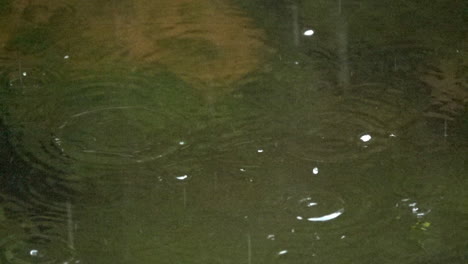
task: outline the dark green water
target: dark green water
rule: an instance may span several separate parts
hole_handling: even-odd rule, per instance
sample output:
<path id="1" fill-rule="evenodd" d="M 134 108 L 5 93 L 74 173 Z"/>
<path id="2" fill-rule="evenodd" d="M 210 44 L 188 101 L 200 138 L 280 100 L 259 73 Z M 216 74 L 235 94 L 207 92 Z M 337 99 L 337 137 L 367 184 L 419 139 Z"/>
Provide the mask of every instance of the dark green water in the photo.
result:
<path id="1" fill-rule="evenodd" d="M 210 0 L 28 1 L 0 0 L 0 264 L 72 263 L 103 264 L 230 263 L 295 263 L 346 264 L 352 263 L 455 264 L 468 262 L 468 190 L 467 170 L 468 144 L 467 5 L 462 1 L 332 1 Z"/>

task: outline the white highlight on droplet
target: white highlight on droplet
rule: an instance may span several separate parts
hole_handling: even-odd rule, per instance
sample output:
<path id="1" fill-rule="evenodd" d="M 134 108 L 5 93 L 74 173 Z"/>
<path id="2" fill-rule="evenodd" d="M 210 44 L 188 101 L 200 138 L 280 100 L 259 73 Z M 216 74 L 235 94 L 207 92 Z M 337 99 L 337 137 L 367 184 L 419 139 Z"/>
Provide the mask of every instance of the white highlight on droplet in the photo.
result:
<path id="1" fill-rule="evenodd" d="M 267 239 L 271 240 L 275 240 L 275 235 L 273 234 L 269 234 L 267 237 Z"/>
<path id="2" fill-rule="evenodd" d="M 283 255 L 289 252 L 286 250 L 282 250 L 278 252 L 278 255 Z"/>
<path id="3" fill-rule="evenodd" d="M 303 34 L 305 35 L 303 36 L 312 36 L 314 33 L 315 32 L 311 29 L 307 29 L 309 30 L 305 30 Z"/>
<path id="4" fill-rule="evenodd" d="M 312 171 L 313 175 L 314 173 L 315 175 L 319 173 L 319 171 L 318 167 L 314 167 Z"/>
<path id="5" fill-rule="evenodd" d="M 69 55 L 65 55 L 64 58 L 65 59 L 69 59 Z"/>
<path id="6" fill-rule="evenodd" d="M 361 141 L 366 142 L 370 141 L 372 137 L 370 136 L 372 135 L 366 134 L 364 136 L 363 134 L 360 138 Z"/>
<path id="7" fill-rule="evenodd" d="M 180 145 L 185 145 L 185 142 L 184 141 L 180 141 L 179 144 Z"/>
<path id="8" fill-rule="evenodd" d="M 318 217 L 312 217 L 307 219 L 308 221 L 315 222 L 322 222 L 331 220 L 336 218 L 340 216 L 344 211 L 345 210 L 341 209 L 338 211 L 324 216 Z"/>
<path id="9" fill-rule="evenodd" d="M 183 175 L 181 176 L 177 176 L 176 179 L 179 180 L 184 180 L 188 178 L 188 175 Z"/>
<path id="10" fill-rule="evenodd" d="M 22 74 L 23 76 L 27 76 L 27 72 L 23 72 Z"/>
<path id="11" fill-rule="evenodd" d="M 263 153 L 264 150 L 262 149 L 258 149 L 257 152 L 259 153 Z"/>
<path id="12" fill-rule="evenodd" d="M 38 254 L 38 250 L 35 249 L 31 249 L 33 250 L 29 250 L 31 251 L 29 252 L 31 256 L 37 256 Z"/>
<path id="13" fill-rule="evenodd" d="M 241 173 L 242 172 L 245 172 L 247 170 L 243 168 L 240 168 Z"/>

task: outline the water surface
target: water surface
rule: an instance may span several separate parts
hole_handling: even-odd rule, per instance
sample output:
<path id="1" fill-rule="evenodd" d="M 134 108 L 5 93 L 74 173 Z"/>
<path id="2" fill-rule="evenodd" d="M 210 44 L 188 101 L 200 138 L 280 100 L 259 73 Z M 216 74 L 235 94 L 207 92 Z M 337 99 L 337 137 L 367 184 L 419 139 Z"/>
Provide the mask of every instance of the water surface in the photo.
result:
<path id="1" fill-rule="evenodd" d="M 436 1 L 429 5 L 424 3 L 359 1 L 180 0 L 138 1 L 44 1 L 0 0 L 0 257 L 0 264 L 64 263 L 333 263 L 467 263 L 468 217 L 467 176 L 468 132 L 467 43 L 464 1 Z"/>

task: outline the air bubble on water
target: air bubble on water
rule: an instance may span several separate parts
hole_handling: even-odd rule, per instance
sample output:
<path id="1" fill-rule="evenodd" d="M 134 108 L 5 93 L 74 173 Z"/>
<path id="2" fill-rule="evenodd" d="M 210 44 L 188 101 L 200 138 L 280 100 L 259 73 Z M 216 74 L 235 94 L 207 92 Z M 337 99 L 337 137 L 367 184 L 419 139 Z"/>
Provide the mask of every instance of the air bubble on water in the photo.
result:
<path id="1" fill-rule="evenodd" d="M 38 252 L 39 253 L 37 249 L 31 249 L 33 250 L 29 250 L 31 251 L 29 252 L 31 256 L 38 256 Z"/>

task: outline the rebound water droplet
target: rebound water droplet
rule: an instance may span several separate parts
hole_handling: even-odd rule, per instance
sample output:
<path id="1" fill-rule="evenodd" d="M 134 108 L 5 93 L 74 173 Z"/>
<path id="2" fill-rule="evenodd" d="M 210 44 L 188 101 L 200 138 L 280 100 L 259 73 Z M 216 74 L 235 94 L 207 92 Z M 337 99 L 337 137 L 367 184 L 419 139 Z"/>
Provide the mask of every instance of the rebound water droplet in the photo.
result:
<path id="1" fill-rule="evenodd" d="M 313 174 L 315 175 L 319 173 L 319 171 L 318 167 L 314 167 L 312 171 Z"/>
<path id="2" fill-rule="evenodd" d="M 314 33 L 315 32 L 311 29 L 307 29 L 309 30 L 305 30 L 303 34 L 305 35 L 303 36 L 312 36 Z"/>
<path id="3" fill-rule="evenodd" d="M 282 250 L 278 252 L 278 255 L 283 255 L 288 253 L 288 250 Z"/>
<path id="4" fill-rule="evenodd" d="M 188 175 L 183 175 L 181 176 L 176 176 L 175 178 L 178 180 L 183 181 L 189 178 Z"/>
<path id="5" fill-rule="evenodd" d="M 360 138 L 361 141 L 366 142 L 370 141 L 372 137 L 368 134 L 364 134 L 366 135 L 362 135 Z"/>

